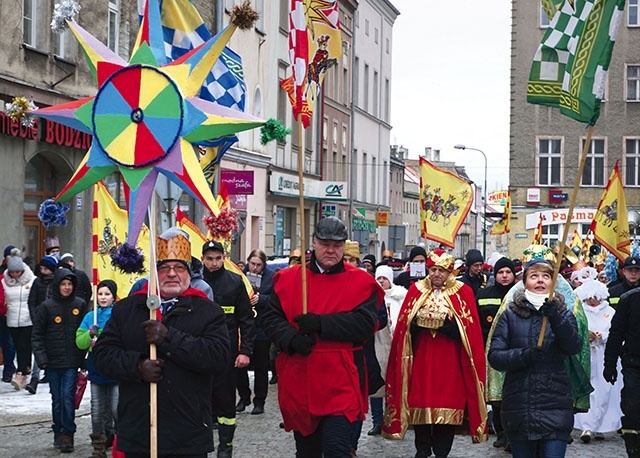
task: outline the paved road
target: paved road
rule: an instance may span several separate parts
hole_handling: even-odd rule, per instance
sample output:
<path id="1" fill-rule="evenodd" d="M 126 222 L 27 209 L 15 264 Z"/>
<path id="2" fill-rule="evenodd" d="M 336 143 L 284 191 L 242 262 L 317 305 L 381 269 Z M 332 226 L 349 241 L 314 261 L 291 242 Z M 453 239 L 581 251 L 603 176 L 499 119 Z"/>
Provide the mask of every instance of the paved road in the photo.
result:
<path id="1" fill-rule="evenodd" d="M 0 382 L 0 458 L 27 457 L 46 457 L 61 456 L 53 447 L 53 436 L 50 429 L 50 398 L 47 385 L 40 385 L 37 395 L 29 395 L 26 391 L 16 392 L 9 384 Z M 265 414 L 253 416 L 246 412 L 238 414 L 238 428 L 234 445 L 234 456 L 240 458 L 281 458 L 294 456 L 293 435 L 279 428 L 280 417 L 274 389 L 267 402 Z M 358 458 L 405 458 L 414 456 L 413 435 L 410 431 L 404 441 L 391 441 L 378 437 L 367 436 L 366 432 L 372 425 L 367 419 L 359 445 Z M 585 444 L 578 440 L 568 446 L 567 458 L 616 458 L 626 456 L 622 439 L 616 434 L 608 434 L 604 442 Z M 482 444 L 472 444 L 468 437 L 457 436 L 451 453 L 450 458 L 508 458 L 510 454 L 492 447 L 495 437 L 491 435 L 489 441 Z M 87 458 L 91 453 L 90 439 L 89 390 L 87 390 L 77 417 L 78 430 L 75 438 L 76 448 L 74 452 L 65 456 Z M 574 437 L 578 438 L 578 433 L 574 431 Z"/>

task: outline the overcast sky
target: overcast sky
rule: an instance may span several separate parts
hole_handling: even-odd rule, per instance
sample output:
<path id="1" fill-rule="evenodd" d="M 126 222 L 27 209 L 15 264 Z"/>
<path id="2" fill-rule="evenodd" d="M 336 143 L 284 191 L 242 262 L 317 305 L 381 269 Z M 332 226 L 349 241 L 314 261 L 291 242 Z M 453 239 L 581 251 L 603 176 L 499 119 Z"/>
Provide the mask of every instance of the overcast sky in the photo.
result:
<path id="1" fill-rule="evenodd" d="M 511 19 L 510 2 L 483 2 L 467 0 L 452 2 L 425 0 L 390 0 L 400 13 L 393 27 L 393 61 L 391 115 L 391 143 L 408 147 L 411 159 L 423 155 L 425 146 L 441 150 L 441 160 L 450 160 L 466 166 L 468 175 L 482 185 L 484 178 L 484 160 L 479 152 L 455 150 L 452 146 L 461 144 L 482 150 L 488 158 L 488 190 L 506 189 L 508 180 L 510 29 Z"/>

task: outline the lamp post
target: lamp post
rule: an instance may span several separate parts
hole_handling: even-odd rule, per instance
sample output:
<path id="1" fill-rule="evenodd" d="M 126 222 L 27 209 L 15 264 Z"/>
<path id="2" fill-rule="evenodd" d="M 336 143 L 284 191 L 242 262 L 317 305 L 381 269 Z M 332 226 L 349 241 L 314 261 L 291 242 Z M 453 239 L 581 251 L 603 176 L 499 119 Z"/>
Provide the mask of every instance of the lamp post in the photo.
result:
<path id="1" fill-rule="evenodd" d="M 486 261 L 486 242 L 487 230 L 486 225 L 487 203 L 487 158 L 485 154 L 482 150 L 476 148 L 468 147 L 462 144 L 458 144 L 454 146 L 455 149 L 466 150 L 471 150 L 476 151 L 481 153 L 484 159 L 484 183 L 483 192 L 484 196 L 483 217 L 483 257 Z"/>

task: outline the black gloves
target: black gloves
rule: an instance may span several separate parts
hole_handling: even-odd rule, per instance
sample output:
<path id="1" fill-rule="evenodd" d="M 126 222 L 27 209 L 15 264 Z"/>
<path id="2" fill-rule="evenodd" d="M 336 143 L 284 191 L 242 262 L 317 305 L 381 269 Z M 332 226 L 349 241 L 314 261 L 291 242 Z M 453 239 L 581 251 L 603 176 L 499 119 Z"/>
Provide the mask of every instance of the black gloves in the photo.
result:
<path id="1" fill-rule="evenodd" d="M 97 337 L 100 329 L 100 327 L 96 325 L 92 325 L 89 329 L 89 333 L 91 338 Z"/>
<path id="2" fill-rule="evenodd" d="M 605 380 L 609 383 L 613 385 L 617 380 L 617 370 L 615 367 L 605 366 L 603 372 L 603 376 Z"/>
<path id="3" fill-rule="evenodd" d="M 303 334 L 309 335 L 315 332 L 320 333 L 321 329 L 321 322 L 319 314 L 309 313 L 305 314 L 294 316 L 294 322 L 298 324 L 300 333 Z"/>
<path id="4" fill-rule="evenodd" d="M 300 333 L 294 335 L 289 344 L 290 349 L 292 353 L 297 353 L 303 356 L 307 356 L 311 353 L 312 349 L 316 342 L 316 340 L 314 337 Z"/>
<path id="5" fill-rule="evenodd" d="M 458 326 L 454 319 L 445 319 L 444 323 L 441 327 L 436 330 L 440 332 L 446 336 L 451 339 L 457 340 L 461 340 L 461 338 Z"/>
<path id="6" fill-rule="evenodd" d="M 150 383 L 157 383 L 163 378 L 162 369 L 165 365 L 164 361 L 160 359 L 155 360 L 147 359 L 140 359 L 138 363 L 138 370 L 142 379 L 143 380 Z"/>
<path id="7" fill-rule="evenodd" d="M 533 364 L 542 361 L 544 355 L 544 351 L 542 347 L 536 346 L 534 347 L 526 348 L 523 354 L 527 362 Z"/>
<path id="8" fill-rule="evenodd" d="M 418 325 L 417 321 L 417 317 L 414 317 L 410 324 L 410 333 L 415 336 L 419 332 L 424 328 Z"/>
<path id="9" fill-rule="evenodd" d="M 166 336 L 168 331 L 165 325 L 161 322 L 157 320 L 148 320 L 140 324 L 144 328 L 146 343 L 151 344 L 160 345 L 164 340 Z"/>
<path id="10" fill-rule="evenodd" d="M 559 315 L 558 307 L 558 303 L 553 298 L 552 300 L 546 299 L 543 304 L 540 308 L 540 312 L 545 316 L 551 321 L 558 317 Z"/>

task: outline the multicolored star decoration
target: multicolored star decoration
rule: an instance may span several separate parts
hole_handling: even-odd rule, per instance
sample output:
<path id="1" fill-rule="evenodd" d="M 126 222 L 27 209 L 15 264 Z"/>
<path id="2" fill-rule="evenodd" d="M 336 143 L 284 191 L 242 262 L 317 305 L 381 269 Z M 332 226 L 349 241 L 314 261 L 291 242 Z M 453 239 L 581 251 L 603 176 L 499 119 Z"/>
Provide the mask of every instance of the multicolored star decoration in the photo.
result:
<path id="1" fill-rule="evenodd" d="M 33 114 L 93 135 L 92 145 L 68 183 L 55 198 L 54 202 L 64 202 L 110 174 L 119 170 L 131 191 L 128 203 L 129 218 L 127 243 L 131 248 L 135 246 L 159 173 L 165 176 L 200 202 L 216 216 L 219 208 L 201 169 L 194 146 L 213 139 L 262 126 L 265 122 L 250 115 L 199 98 L 198 93 L 206 77 L 236 28 L 250 28 L 257 17 L 247 3 L 233 8 L 231 24 L 220 33 L 176 60 L 169 62 L 165 54 L 159 0 L 148 0 L 133 51 L 128 63 L 81 27 L 71 18 L 66 18 L 66 23 L 79 41 L 98 86 L 95 96 L 37 110 Z"/>

